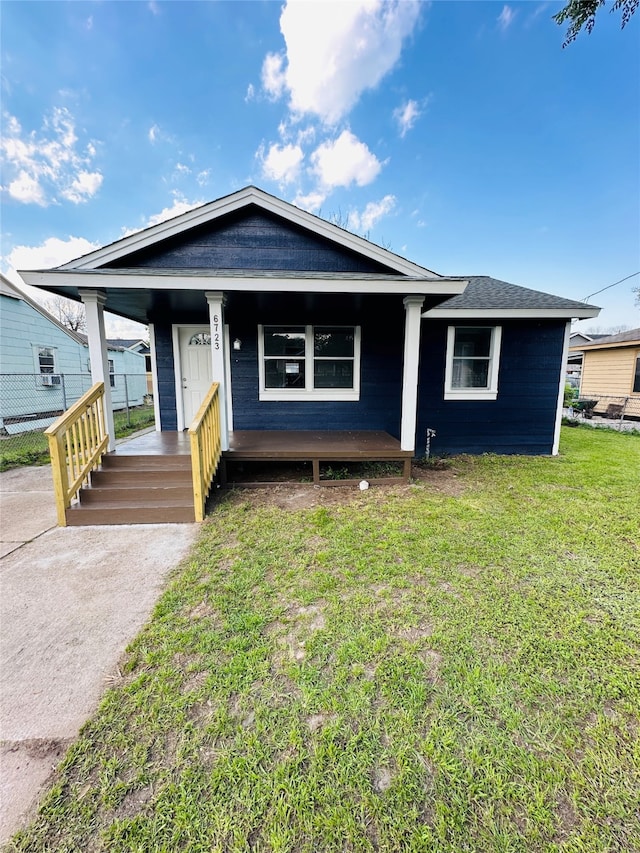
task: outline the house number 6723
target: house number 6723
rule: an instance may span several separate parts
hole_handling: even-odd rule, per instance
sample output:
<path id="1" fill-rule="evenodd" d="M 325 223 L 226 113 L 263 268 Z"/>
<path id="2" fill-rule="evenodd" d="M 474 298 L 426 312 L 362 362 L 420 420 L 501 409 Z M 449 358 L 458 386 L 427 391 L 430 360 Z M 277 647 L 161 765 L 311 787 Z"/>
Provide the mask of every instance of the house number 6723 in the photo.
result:
<path id="1" fill-rule="evenodd" d="M 215 350 L 220 350 L 220 321 L 218 315 L 214 315 L 212 320 L 213 340 L 213 346 Z"/>

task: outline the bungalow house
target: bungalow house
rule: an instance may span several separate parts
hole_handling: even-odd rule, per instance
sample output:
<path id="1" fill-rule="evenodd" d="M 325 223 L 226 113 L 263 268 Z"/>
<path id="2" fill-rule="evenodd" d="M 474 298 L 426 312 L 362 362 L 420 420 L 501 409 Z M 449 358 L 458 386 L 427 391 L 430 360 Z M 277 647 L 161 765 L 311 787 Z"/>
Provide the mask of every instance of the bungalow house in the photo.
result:
<path id="1" fill-rule="evenodd" d="M 640 418 L 640 327 L 618 334 L 601 337 L 590 342 L 577 344 L 577 348 L 582 354 L 582 369 L 580 387 L 580 398 L 597 400 L 594 413 L 617 417 L 622 416 Z"/>
<path id="2" fill-rule="evenodd" d="M 92 382 L 87 341 L 85 336 L 66 327 L 43 307 L 4 277 L 0 275 L 0 435 L 15 434 L 44 428 L 91 387 Z M 146 390 L 144 357 L 119 345 L 108 345 L 109 383 L 111 387 L 112 405 L 117 409 L 142 403 Z"/>
<path id="3" fill-rule="evenodd" d="M 249 187 L 125 238 L 52 270 L 20 272 L 25 282 L 82 301 L 86 304 L 94 381 L 106 378 L 103 310 L 143 323 L 149 327 L 158 456 L 190 455 L 183 431 L 198 432 L 213 382 L 217 389 L 219 448 L 222 459 L 308 459 L 318 482 L 321 460 L 401 459 L 407 475 L 410 458 L 424 455 L 428 434 L 433 452 L 557 454 L 571 318 L 595 317 L 600 309 L 486 277 L 442 276 L 253 187 Z M 163 520 L 151 507 L 139 520 Z M 205 494 L 210 486 L 209 473 L 200 486 Z M 163 516 L 164 520 L 179 520 L 177 513 Z M 152 449 L 146 438 L 147 467 Z"/>

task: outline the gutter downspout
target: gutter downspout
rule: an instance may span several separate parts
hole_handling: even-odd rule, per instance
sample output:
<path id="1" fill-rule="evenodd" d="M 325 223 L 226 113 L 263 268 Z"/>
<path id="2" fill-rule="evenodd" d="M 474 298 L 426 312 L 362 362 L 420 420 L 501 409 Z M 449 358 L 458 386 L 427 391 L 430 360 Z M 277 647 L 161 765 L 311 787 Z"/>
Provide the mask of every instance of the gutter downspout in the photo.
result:
<path id="1" fill-rule="evenodd" d="M 566 380 L 566 371 L 571 330 L 571 319 L 566 323 L 565 330 L 561 366 L 558 396 L 552 453 L 553 457 L 559 454 L 560 431 L 562 420 L 562 414 L 564 398 L 564 391 Z"/>

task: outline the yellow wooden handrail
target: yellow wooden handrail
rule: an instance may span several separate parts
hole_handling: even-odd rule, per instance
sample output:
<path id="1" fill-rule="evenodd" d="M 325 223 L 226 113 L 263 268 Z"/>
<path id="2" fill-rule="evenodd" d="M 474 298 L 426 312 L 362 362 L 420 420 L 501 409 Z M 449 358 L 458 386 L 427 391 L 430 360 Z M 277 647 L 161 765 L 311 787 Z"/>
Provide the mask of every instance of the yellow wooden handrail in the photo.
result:
<path id="1" fill-rule="evenodd" d="M 109 437 L 106 433 L 104 413 L 104 383 L 100 382 L 95 385 L 51 425 L 44 431 L 48 438 L 51 461 L 58 521 L 59 526 L 66 526 L 66 510 L 81 487 L 88 479 L 90 471 L 97 466 L 109 442 Z"/>
<path id="2" fill-rule="evenodd" d="M 214 383 L 208 392 L 189 430 L 191 453 L 195 517 L 197 522 L 204 519 L 205 504 L 222 454 L 219 391 L 219 383 Z"/>

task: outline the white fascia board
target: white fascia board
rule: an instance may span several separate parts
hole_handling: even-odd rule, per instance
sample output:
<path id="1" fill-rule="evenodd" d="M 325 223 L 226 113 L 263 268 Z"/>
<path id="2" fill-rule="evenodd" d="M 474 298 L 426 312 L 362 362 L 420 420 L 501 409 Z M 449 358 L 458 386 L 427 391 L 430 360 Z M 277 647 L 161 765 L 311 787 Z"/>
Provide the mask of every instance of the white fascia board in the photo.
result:
<path id="1" fill-rule="evenodd" d="M 295 224 L 311 230 L 317 234 L 404 274 L 423 276 L 427 274 L 439 279 L 438 274 L 417 265 L 335 225 L 265 193 L 254 187 L 249 187 L 235 193 L 138 232 L 58 267 L 61 270 L 93 269 L 119 259 L 132 252 L 149 247 L 159 242 L 238 210 L 252 203 Z"/>
<path id="2" fill-rule="evenodd" d="M 444 279 L 419 280 L 378 280 L 364 279 L 252 277 L 221 276 L 201 274 L 193 275 L 167 275 L 140 272 L 123 274 L 70 270 L 66 272 L 56 271 L 20 271 L 20 275 L 26 283 L 36 287 L 59 287 L 72 285 L 84 289 L 118 289 L 191 290 L 235 292 L 348 293 L 393 294 L 403 295 L 416 294 L 457 295 L 465 291 L 468 281 Z"/>
<path id="3" fill-rule="evenodd" d="M 563 319 L 570 318 L 583 319 L 596 317 L 600 312 L 600 308 L 586 306 L 580 309 L 570 308 L 511 309 L 460 309 L 434 308 L 423 313 L 422 317 L 426 319 L 500 319 L 532 319 L 536 318 L 543 319 Z"/>

